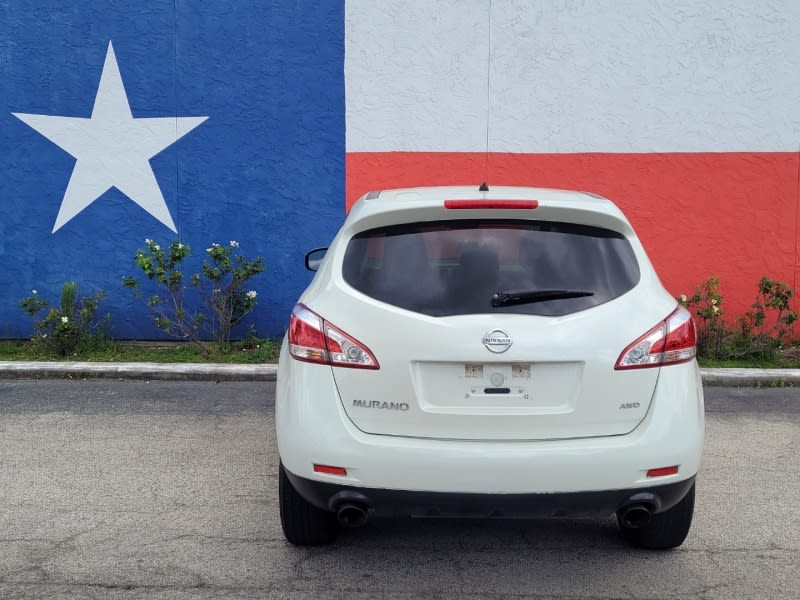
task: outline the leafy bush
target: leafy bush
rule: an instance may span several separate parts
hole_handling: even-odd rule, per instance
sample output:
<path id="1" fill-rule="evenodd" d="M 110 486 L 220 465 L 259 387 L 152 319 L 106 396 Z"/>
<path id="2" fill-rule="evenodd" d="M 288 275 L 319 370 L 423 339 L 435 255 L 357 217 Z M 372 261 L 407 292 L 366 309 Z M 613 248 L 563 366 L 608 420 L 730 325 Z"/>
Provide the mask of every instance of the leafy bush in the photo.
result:
<path id="1" fill-rule="evenodd" d="M 688 298 L 684 295 L 678 298 L 679 303 L 693 311 L 697 317 L 698 333 L 697 347 L 699 356 L 717 357 L 722 353 L 727 333 L 723 319 L 724 313 L 722 307 L 723 298 L 720 292 L 720 280 L 716 277 L 711 277 L 699 285 L 693 295 Z"/>
<path id="2" fill-rule="evenodd" d="M 74 282 L 65 282 L 62 287 L 60 302 L 57 307 L 40 297 L 36 290 L 32 290 L 32 294 L 20 301 L 20 308 L 34 320 L 34 335 L 32 341 L 45 346 L 63 356 L 100 347 L 108 342 L 110 335 L 110 315 L 106 315 L 104 319 L 98 322 L 97 318 L 100 302 L 107 296 L 102 290 L 92 295 L 81 297 L 79 286 Z"/>
<path id="3" fill-rule="evenodd" d="M 758 285 L 758 292 L 756 298 L 749 311 L 739 318 L 739 329 L 734 343 L 741 348 L 736 355 L 737 357 L 758 354 L 768 354 L 772 353 L 783 345 L 791 334 L 792 326 L 798 318 L 798 314 L 790 308 L 790 302 L 794 292 L 787 284 L 763 276 Z"/>
<path id="4" fill-rule="evenodd" d="M 146 304 L 152 312 L 155 324 L 158 329 L 176 338 L 189 340 L 199 347 L 205 356 L 212 354 L 212 347 L 203 340 L 214 339 L 223 350 L 229 346 L 231 331 L 256 306 L 257 291 L 247 289 L 248 282 L 264 270 L 263 258 L 257 257 L 251 260 L 235 252 L 240 246 L 235 240 L 225 246 L 215 243 L 206 249 L 207 258 L 203 263 L 201 273 L 192 274 L 186 286 L 182 267 L 190 252 L 189 246 L 177 240 L 173 241 L 166 250 L 154 241 L 146 238 L 146 248 L 137 250 L 134 260 L 148 280 L 154 282 L 161 292 L 145 299 Z M 135 277 L 125 277 L 122 284 L 132 290 L 136 296 L 141 297 L 141 284 Z M 187 301 L 186 294 L 187 290 L 195 290 L 200 302 Z"/>
<path id="5" fill-rule="evenodd" d="M 776 351 L 788 342 L 792 333 L 792 326 L 799 316 L 790 306 L 794 291 L 785 283 L 765 277 L 759 281 L 757 294 L 750 310 L 736 319 L 736 326 L 731 328 L 726 325 L 722 305 L 723 298 L 720 292 L 719 278 L 711 277 L 699 285 L 691 297 L 681 295 L 678 299 L 679 303 L 693 311 L 697 318 L 698 332 L 698 353 L 700 357 L 713 359 L 768 358 L 774 357 Z"/>

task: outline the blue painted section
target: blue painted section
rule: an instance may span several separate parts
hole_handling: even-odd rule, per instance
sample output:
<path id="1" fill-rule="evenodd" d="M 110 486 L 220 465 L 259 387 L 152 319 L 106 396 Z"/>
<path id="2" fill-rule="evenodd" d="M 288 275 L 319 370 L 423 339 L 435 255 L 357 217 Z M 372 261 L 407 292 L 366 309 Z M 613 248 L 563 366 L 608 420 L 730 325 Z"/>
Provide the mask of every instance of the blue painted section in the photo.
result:
<path id="1" fill-rule="evenodd" d="M 0 337 L 28 337 L 32 323 L 17 305 L 34 288 L 44 297 L 56 299 L 63 282 L 74 280 L 88 293 L 102 289 L 109 295 L 102 308 L 112 314 L 115 338 L 159 338 L 145 307 L 120 285 L 124 275 L 138 275 L 132 256 L 148 237 L 167 245 L 176 235 L 115 188 L 107 192 L 55 233 L 51 232 L 76 159 L 14 116 L 12 112 L 89 118 L 92 109 L 109 41 L 113 44 L 133 117 L 208 116 L 208 120 L 153 158 L 151 164 L 182 241 L 193 248 L 187 271 L 198 271 L 206 246 L 237 240 L 245 256 L 263 255 L 268 269 L 251 286 L 259 293 L 258 307 L 249 320 L 261 335 L 282 336 L 291 306 L 311 278 L 301 262 L 306 249 L 328 243 L 344 216 L 344 5 L 330 1 L 258 0 L 199 2 L 184 0 L 46 1 L 0 0 L 0 257 Z"/>

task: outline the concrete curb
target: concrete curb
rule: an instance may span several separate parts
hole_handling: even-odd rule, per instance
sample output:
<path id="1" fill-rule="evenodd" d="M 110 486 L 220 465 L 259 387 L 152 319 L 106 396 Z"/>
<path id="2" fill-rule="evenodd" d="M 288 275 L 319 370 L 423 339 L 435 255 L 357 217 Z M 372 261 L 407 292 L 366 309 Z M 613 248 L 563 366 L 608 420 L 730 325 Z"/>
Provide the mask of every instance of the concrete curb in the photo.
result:
<path id="1" fill-rule="evenodd" d="M 783 387 L 800 386 L 800 369 L 757 369 L 735 368 L 705 368 L 700 370 L 704 386 L 749 387 Z"/>
<path id="2" fill-rule="evenodd" d="M 277 364 L 214 364 L 182 363 L 116 363 L 92 362 L 0 361 L 0 378 L 25 379 L 57 378 L 80 379 L 118 379 L 194 381 L 275 381 L 277 373 Z"/>
<path id="3" fill-rule="evenodd" d="M 276 381 L 277 364 L 214 364 L 182 363 L 131 363 L 16 361 L 0 361 L 0 379 L 31 379 L 54 378 L 81 379 L 118 379 L 196 381 Z M 700 369 L 704 385 L 711 386 L 746 387 L 800 386 L 800 369 Z"/>

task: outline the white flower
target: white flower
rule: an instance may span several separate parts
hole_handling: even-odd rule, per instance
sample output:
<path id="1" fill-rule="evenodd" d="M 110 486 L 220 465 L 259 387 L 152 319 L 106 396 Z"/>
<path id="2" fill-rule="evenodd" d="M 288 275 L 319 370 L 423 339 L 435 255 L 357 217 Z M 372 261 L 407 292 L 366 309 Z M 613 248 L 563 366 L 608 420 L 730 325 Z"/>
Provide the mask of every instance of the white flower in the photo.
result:
<path id="1" fill-rule="evenodd" d="M 720 310 L 718 306 L 713 306 L 713 313 L 715 314 L 719 313 L 719 309 Z"/>
<path id="2" fill-rule="evenodd" d="M 212 290 L 213 293 L 220 293 L 221 291 L 221 290 L 217 288 Z"/>
<path id="3" fill-rule="evenodd" d="M 153 246 L 154 250 L 159 251 L 160 251 L 160 246 L 157 244 L 156 244 Z"/>
<path id="4" fill-rule="evenodd" d="M 687 302 L 687 297 L 685 294 L 681 294 L 680 297 L 680 301 L 684 303 Z"/>
<path id="5" fill-rule="evenodd" d="M 711 300 L 711 304 L 713 305 L 716 305 L 718 303 L 717 299 L 712 298 Z"/>
<path id="6" fill-rule="evenodd" d="M 232 240 L 229 242 L 231 247 L 236 248 L 240 247 L 239 246 L 239 244 L 237 241 L 233 240 Z"/>
<path id="7" fill-rule="evenodd" d="M 36 289 L 32 289 L 34 290 L 31 290 L 32 294 L 37 295 L 35 294 L 39 294 L 38 293 Z"/>
<path id="8" fill-rule="evenodd" d="M 62 316 L 61 318 L 61 322 L 67 324 L 69 320 L 67 316 Z"/>
<path id="9" fill-rule="evenodd" d="M 147 245 L 151 244 L 152 240 L 148 238 L 145 238 L 144 243 Z"/>
<path id="10" fill-rule="evenodd" d="M 251 290 L 246 293 L 247 298 L 251 299 L 255 299 L 257 295 L 257 292 L 252 290 Z"/>
<path id="11" fill-rule="evenodd" d="M 180 243 L 178 243 L 177 247 L 178 249 L 182 249 L 184 248 L 184 244 Z"/>

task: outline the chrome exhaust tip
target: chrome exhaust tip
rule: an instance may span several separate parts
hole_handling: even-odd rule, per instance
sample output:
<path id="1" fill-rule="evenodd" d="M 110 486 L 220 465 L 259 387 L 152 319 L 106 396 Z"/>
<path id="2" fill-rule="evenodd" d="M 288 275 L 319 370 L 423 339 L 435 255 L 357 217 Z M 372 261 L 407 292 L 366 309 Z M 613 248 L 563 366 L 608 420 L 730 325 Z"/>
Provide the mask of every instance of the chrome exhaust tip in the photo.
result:
<path id="1" fill-rule="evenodd" d="M 348 502 L 340 505 L 337 511 L 337 516 L 340 523 L 344 526 L 352 528 L 363 526 L 368 521 L 368 513 L 365 507 L 361 506 L 360 504 Z"/>
<path id="2" fill-rule="evenodd" d="M 651 506 L 644 504 L 637 503 L 626 506 L 619 511 L 619 517 L 620 521 L 625 527 L 634 528 L 640 528 L 645 526 L 649 523 L 653 510 Z"/>

